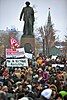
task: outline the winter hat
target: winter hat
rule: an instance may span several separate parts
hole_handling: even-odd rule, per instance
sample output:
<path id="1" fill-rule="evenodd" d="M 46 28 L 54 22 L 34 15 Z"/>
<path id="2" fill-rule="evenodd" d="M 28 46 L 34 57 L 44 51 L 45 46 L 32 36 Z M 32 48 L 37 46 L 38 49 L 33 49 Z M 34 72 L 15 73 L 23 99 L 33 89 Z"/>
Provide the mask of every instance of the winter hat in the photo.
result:
<path id="1" fill-rule="evenodd" d="M 29 91 L 31 92 L 32 90 L 32 86 L 31 85 L 27 85 Z"/>
<path id="2" fill-rule="evenodd" d="M 38 71 L 43 71 L 42 68 L 39 68 Z"/>
<path id="3" fill-rule="evenodd" d="M 45 97 L 46 99 L 50 99 L 52 92 L 52 90 L 50 89 L 46 89 L 41 92 L 41 96 Z"/>
<path id="4" fill-rule="evenodd" d="M 33 78 L 38 78 L 38 74 L 37 73 L 34 77 L 33 75 Z"/>
<path id="5" fill-rule="evenodd" d="M 24 98 L 18 99 L 21 100 L 30 100 L 26 97 L 22 97 Z"/>
<path id="6" fill-rule="evenodd" d="M 53 83 L 51 86 L 50 84 L 50 89 L 51 87 L 52 91 L 56 91 L 57 93 L 57 88 Z"/>
<path id="7" fill-rule="evenodd" d="M 63 98 L 66 94 L 67 96 L 67 92 L 65 91 L 61 91 L 58 93 L 62 95 Z"/>

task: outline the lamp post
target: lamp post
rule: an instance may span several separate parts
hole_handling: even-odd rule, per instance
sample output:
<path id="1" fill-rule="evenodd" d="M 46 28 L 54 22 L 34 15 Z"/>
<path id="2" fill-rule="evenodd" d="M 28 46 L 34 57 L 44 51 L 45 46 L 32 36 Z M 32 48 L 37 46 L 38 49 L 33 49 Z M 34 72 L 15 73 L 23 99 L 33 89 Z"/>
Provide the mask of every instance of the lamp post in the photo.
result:
<path id="1" fill-rule="evenodd" d="M 43 35 L 43 54 L 45 54 L 45 39 Z"/>

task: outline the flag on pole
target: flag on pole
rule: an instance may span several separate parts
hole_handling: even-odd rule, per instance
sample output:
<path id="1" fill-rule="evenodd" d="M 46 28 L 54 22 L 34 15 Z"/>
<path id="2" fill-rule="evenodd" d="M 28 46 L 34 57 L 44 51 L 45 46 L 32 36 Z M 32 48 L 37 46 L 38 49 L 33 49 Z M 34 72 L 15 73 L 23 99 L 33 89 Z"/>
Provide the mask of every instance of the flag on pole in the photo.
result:
<path id="1" fill-rule="evenodd" d="M 20 46 L 18 42 L 15 38 L 11 37 L 10 41 L 11 47 L 12 48 L 14 49 L 19 47 Z"/>

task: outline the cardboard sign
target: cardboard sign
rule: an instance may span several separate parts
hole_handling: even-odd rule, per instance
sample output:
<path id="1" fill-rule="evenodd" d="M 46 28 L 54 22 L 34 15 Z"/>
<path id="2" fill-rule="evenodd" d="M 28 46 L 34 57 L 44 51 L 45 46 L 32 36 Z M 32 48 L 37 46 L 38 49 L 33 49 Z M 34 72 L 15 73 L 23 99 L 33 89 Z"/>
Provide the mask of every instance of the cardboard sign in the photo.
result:
<path id="1" fill-rule="evenodd" d="M 30 53 L 25 53 L 25 57 L 29 59 L 33 59 L 32 58 L 33 55 Z"/>

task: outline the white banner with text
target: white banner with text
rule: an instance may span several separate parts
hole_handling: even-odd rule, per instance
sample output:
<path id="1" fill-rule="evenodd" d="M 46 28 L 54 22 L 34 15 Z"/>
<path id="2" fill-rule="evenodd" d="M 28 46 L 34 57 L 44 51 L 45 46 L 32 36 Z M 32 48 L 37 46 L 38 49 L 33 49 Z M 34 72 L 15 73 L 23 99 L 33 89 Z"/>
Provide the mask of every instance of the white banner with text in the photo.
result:
<path id="1" fill-rule="evenodd" d="M 25 67 L 23 66 L 28 67 L 28 59 L 26 58 L 22 58 L 24 59 L 6 59 L 7 68 L 8 67 Z"/>

